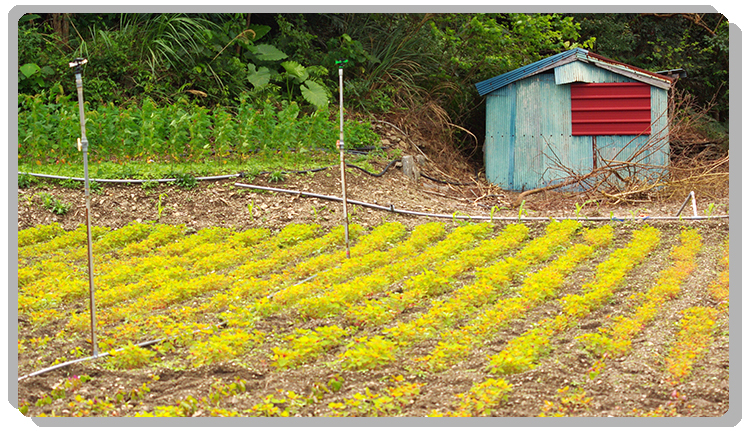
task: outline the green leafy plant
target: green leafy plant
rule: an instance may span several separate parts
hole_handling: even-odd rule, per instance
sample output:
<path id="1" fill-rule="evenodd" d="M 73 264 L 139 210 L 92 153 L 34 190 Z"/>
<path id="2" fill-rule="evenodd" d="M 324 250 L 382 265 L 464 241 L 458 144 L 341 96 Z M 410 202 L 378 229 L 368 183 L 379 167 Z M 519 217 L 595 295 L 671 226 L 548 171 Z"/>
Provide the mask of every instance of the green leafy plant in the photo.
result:
<path id="1" fill-rule="evenodd" d="M 175 173 L 174 176 L 175 180 L 175 184 L 179 187 L 186 189 L 191 189 L 197 186 L 197 181 L 194 175 L 184 173 Z"/>
<path id="2" fill-rule="evenodd" d="M 165 202 L 168 196 L 169 195 L 165 193 L 161 193 L 158 197 L 156 205 L 157 211 L 157 221 L 160 220 L 165 206 L 164 202 Z"/>
<path id="3" fill-rule="evenodd" d="M 283 172 L 277 171 L 276 171 L 269 174 L 269 182 L 275 183 L 279 182 L 283 182 L 285 180 L 285 176 Z"/>
<path id="4" fill-rule="evenodd" d="M 48 193 L 44 192 L 37 195 L 41 198 L 43 207 L 58 215 L 65 215 L 71 208 L 72 204 L 61 201 L 60 199 Z"/>
<path id="5" fill-rule="evenodd" d="M 148 180 L 141 183 L 141 188 L 144 190 L 151 190 L 155 189 L 159 187 L 159 182 L 154 180 Z"/>
<path id="6" fill-rule="evenodd" d="M 518 220 L 521 221 L 522 217 L 529 215 L 524 207 L 526 201 L 524 200 L 523 199 L 519 206 L 518 213 Z"/>
<path id="7" fill-rule="evenodd" d="M 712 217 L 717 208 L 717 207 L 712 201 L 704 211 L 704 213 L 708 218 Z"/>
<path id="8" fill-rule="evenodd" d="M 18 175 L 18 188 L 21 189 L 28 188 L 35 184 L 37 182 L 36 178 L 26 173 L 23 173 Z"/>

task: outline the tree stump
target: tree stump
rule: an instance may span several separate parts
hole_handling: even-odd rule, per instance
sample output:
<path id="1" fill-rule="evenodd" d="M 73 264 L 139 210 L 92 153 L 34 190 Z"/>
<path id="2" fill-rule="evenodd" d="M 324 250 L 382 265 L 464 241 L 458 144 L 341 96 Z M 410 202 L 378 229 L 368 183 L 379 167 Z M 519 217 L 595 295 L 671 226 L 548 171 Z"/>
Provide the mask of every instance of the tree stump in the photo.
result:
<path id="1" fill-rule="evenodd" d="M 420 177 L 420 171 L 418 166 L 413 156 L 409 155 L 403 156 L 401 161 L 402 165 L 402 172 L 413 181 L 418 182 Z"/>

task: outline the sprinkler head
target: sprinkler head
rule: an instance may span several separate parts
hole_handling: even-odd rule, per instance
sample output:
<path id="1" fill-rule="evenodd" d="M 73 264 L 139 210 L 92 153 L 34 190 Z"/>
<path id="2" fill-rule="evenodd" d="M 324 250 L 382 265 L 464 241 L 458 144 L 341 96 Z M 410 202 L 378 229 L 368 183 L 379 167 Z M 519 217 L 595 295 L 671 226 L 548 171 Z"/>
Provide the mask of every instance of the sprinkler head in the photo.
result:
<path id="1" fill-rule="evenodd" d="M 83 65 L 87 63 L 87 59 L 81 58 L 77 58 L 70 62 L 69 63 L 69 67 L 74 68 L 75 68 L 75 72 L 78 73 L 80 72 Z"/>

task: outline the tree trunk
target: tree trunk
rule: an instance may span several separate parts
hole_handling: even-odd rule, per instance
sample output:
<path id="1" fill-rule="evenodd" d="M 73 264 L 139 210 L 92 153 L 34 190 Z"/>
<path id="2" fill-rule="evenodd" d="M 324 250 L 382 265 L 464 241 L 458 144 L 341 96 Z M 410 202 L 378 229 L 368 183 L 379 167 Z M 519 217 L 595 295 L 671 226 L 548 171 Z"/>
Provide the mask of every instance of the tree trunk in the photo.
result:
<path id="1" fill-rule="evenodd" d="M 59 35 L 62 42 L 67 45 L 69 38 L 69 13 L 52 13 L 52 25 L 55 32 Z"/>

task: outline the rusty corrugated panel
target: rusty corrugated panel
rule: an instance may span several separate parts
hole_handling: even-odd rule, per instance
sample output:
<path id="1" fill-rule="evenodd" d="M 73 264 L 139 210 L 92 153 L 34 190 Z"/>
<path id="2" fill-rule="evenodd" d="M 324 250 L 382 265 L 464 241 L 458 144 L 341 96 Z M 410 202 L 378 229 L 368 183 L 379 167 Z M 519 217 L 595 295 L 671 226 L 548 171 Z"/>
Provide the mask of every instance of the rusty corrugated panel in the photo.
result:
<path id="1" fill-rule="evenodd" d="M 669 89 L 674 81 L 674 79 L 668 76 L 662 75 L 604 57 L 600 55 L 591 52 L 587 52 L 586 57 L 597 66 L 620 74 L 624 74 L 633 79 L 667 90 Z"/>

